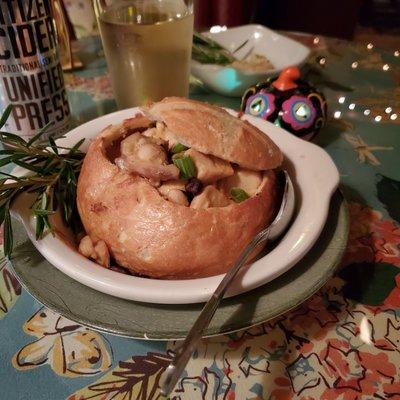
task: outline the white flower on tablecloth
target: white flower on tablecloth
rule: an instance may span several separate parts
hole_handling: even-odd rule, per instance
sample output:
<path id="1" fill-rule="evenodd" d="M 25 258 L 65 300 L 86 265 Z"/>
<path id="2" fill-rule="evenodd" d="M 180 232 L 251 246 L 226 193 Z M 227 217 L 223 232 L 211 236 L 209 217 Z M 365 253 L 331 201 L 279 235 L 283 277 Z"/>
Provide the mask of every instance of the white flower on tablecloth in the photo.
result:
<path id="1" fill-rule="evenodd" d="M 13 367 L 22 371 L 48 364 L 57 375 L 72 378 L 84 375 L 94 375 L 109 369 L 112 363 L 112 355 L 110 346 L 103 336 L 61 316 L 43 307 L 22 326 L 26 334 L 37 337 L 35 341 L 26 345 L 12 358 Z"/>

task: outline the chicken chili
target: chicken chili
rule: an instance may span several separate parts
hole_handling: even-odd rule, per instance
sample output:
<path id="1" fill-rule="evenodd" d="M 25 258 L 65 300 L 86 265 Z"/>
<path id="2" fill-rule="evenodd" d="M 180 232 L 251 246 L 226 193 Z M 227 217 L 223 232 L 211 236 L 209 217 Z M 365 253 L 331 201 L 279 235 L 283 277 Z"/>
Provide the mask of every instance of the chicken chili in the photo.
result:
<path id="1" fill-rule="evenodd" d="M 174 142 L 166 126 L 159 122 L 154 126 L 142 132 L 134 133 L 121 141 L 119 156 L 113 162 L 122 170 L 128 173 L 137 174 L 146 179 L 156 188 L 162 197 L 166 200 L 179 205 L 196 209 L 205 209 L 213 207 L 224 207 L 234 203 L 239 203 L 256 195 L 262 182 L 262 173 L 240 167 L 220 158 L 201 152 L 184 144 Z"/>

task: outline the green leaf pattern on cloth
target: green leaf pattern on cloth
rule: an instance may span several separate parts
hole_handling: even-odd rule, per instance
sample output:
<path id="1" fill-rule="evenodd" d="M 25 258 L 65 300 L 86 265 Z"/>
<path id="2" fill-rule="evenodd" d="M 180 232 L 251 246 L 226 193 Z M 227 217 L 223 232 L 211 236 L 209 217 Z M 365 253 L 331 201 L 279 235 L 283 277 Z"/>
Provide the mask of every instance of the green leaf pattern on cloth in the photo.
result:
<path id="1" fill-rule="evenodd" d="M 171 360 L 172 354 L 147 353 L 149 354 L 142 356 L 134 356 L 130 359 L 126 361 L 121 361 L 117 367 L 105 375 L 96 382 L 68 397 L 68 400 L 123 400 L 127 399 L 146 400 L 155 400 L 160 398 L 159 387 L 160 378 Z"/>

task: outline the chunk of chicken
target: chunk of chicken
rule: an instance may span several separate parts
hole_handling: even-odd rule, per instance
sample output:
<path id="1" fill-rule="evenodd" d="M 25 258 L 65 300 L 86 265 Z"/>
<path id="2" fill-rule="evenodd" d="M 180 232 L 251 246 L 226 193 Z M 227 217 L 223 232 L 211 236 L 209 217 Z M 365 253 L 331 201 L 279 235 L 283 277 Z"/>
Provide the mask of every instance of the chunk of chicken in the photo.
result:
<path id="1" fill-rule="evenodd" d="M 208 185 L 210 186 L 205 187 L 201 194 L 194 197 L 191 203 L 190 207 L 197 210 L 210 208 L 213 207 L 223 207 L 231 204 L 230 199 L 226 196 L 213 185 Z"/>
<path id="2" fill-rule="evenodd" d="M 185 206 L 189 206 L 189 202 L 184 192 L 185 190 L 185 182 L 181 180 L 175 180 L 173 181 L 169 181 L 162 184 L 158 189 L 158 190 L 163 197 L 172 202 L 178 204 Z"/>
<path id="3" fill-rule="evenodd" d="M 153 139 L 144 135 L 139 133 L 134 134 L 129 136 L 121 142 L 121 148 L 120 146 L 121 154 L 121 158 L 133 158 L 138 160 L 150 162 L 157 165 L 161 165 L 167 163 L 167 155 L 165 149 L 161 146 Z"/>
<path id="4" fill-rule="evenodd" d="M 169 190 L 166 196 L 167 200 L 168 200 L 176 204 L 178 204 L 187 207 L 189 206 L 189 202 L 185 194 L 181 191 L 176 189 Z"/>
<path id="5" fill-rule="evenodd" d="M 158 144 L 152 138 L 144 136 L 139 132 L 128 137 L 121 142 L 121 156 L 115 160 L 115 164 L 121 169 L 138 174 L 149 179 L 157 186 L 160 181 L 165 181 L 179 178 L 179 169 L 172 164 L 166 165 L 168 161 L 167 154 L 164 148 Z"/>
<path id="6" fill-rule="evenodd" d="M 160 122 L 156 122 L 156 127 L 152 128 L 149 129 L 144 132 L 143 131 L 143 135 L 147 137 L 151 137 L 153 139 L 158 143 L 163 145 L 167 144 L 170 149 L 175 142 L 176 141 L 172 132 L 166 127 L 164 123 Z"/>
<path id="7" fill-rule="evenodd" d="M 108 248 L 104 241 L 100 240 L 94 243 L 91 238 L 87 235 L 81 239 L 78 250 L 82 255 L 95 261 L 104 267 L 109 268 L 110 264 L 110 256 Z"/>
<path id="8" fill-rule="evenodd" d="M 176 166 L 172 164 L 166 165 L 154 165 L 151 163 L 139 160 L 125 159 L 121 157 L 115 160 L 115 163 L 120 169 L 136 173 L 151 180 L 154 185 L 157 186 L 159 181 L 165 181 L 174 180 L 179 178 L 179 170 Z"/>
<path id="9" fill-rule="evenodd" d="M 246 192 L 250 197 L 254 196 L 257 193 L 262 182 L 262 173 L 258 171 L 254 171 L 247 169 L 239 167 L 235 167 L 233 175 L 218 182 L 218 187 L 229 197 L 231 188 L 240 188 Z"/>
<path id="10" fill-rule="evenodd" d="M 197 171 L 197 178 L 201 181 L 206 184 L 214 182 L 223 178 L 231 176 L 234 172 L 232 167 L 230 163 L 226 161 L 216 157 L 209 155 L 205 155 L 192 148 L 186 151 L 185 150 L 185 155 L 190 156 L 195 164 Z"/>
<path id="11" fill-rule="evenodd" d="M 171 190 L 176 190 L 185 191 L 186 182 L 183 180 L 172 180 L 170 181 L 165 182 L 158 188 L 159 192 L 163 195 L 165 195 Z"/>
<path id="12" fill-rule="evenodd" d="M 142 131 L 142 135 L 148 138 L 151 138 L 153 142 L 161 146 L 166 147 L 168 146 L 168 141 L 163 138 L 164 135 L 161 134 L 161 129 L 157 128 L 157 125 L 156 127 L 150 128 L 143 132 Z M 160 125 L 160 122 L 156 124 Z"/>

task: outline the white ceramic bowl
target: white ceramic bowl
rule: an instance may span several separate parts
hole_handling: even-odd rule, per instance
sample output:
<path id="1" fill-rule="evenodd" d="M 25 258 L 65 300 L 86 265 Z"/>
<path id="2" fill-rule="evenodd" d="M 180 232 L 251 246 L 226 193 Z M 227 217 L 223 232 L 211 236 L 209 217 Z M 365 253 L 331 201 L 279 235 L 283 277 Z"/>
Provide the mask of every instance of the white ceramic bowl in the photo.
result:
<path id="1" fill-rule="evenodd" d="M 310 49 L 302 44 L 275 32 L 261 25 L 246 25 L 215 33 L 208 32 L 204 34 L 232 52 L 242 44 L 249 38 L 249 42 L 234 55 L 241 60 L 253 46 L 255 53 L 262 55 L 268 58 L 275 68 L 259 73 L 243 72 L 228 66 L 222 66 L 210 64 L 202 64 L 196 61 L 192 60 L 191 65 L 191 71 L 193 75 L 201 80 L 207 87 L 220 94 L 227 96 L 235 97 L 242 96 L 247 88 L 271 76 L 277 75 L 283 69 L 290 66 L 299 66 L 304 63 L 310 53 Z"/>
<path id="2" fill-rule="evenodd" d="M 286 235 L 269 254 L 253 263 L 241 276 L 236 279 L 227 296 L 239 294 L 260 286 L 272 280 L 286 271 L 298 262 L 310 249 L 319 237 L 326 220 L 331 196 L 336 189 L 339 181 L 339 175 L 336 167 L 327 153 L 316 145 L 299 139 L 273 124 L 251 116 L 244 117 L 268 135 L 279 146 L 285 155 L 285 167 L 289 172 L 296 187 L 297 205 L 297 215 Z M 222 275 L 207 278 L 188 280 L 157 280 L 125 275 L 103 268 L 74 251 L 56 237 L 49 234 L 39 241 L 35 241 L 35 221 L 30 208 L 33 200 L 21 195 L 14 204 L 13 211 L 22 220 L 30 239 L 42 255 L 52 264 L 67 275 L 83 284 L 100 291 L 121 298 L 152 303 L 179 304 L 202 302 L 208 299 L 222 279 Z M 131 117 L 140 110 L 134 108 L 107 115 L 84 124 L 70 132 L 67 137 L 59 142 L 63 146 L 71 146 L 82 138 L 87 138 L 81 150 L 86 150 L 90 140 L 108 125 L 121 123 L 125 119 Z"/>

